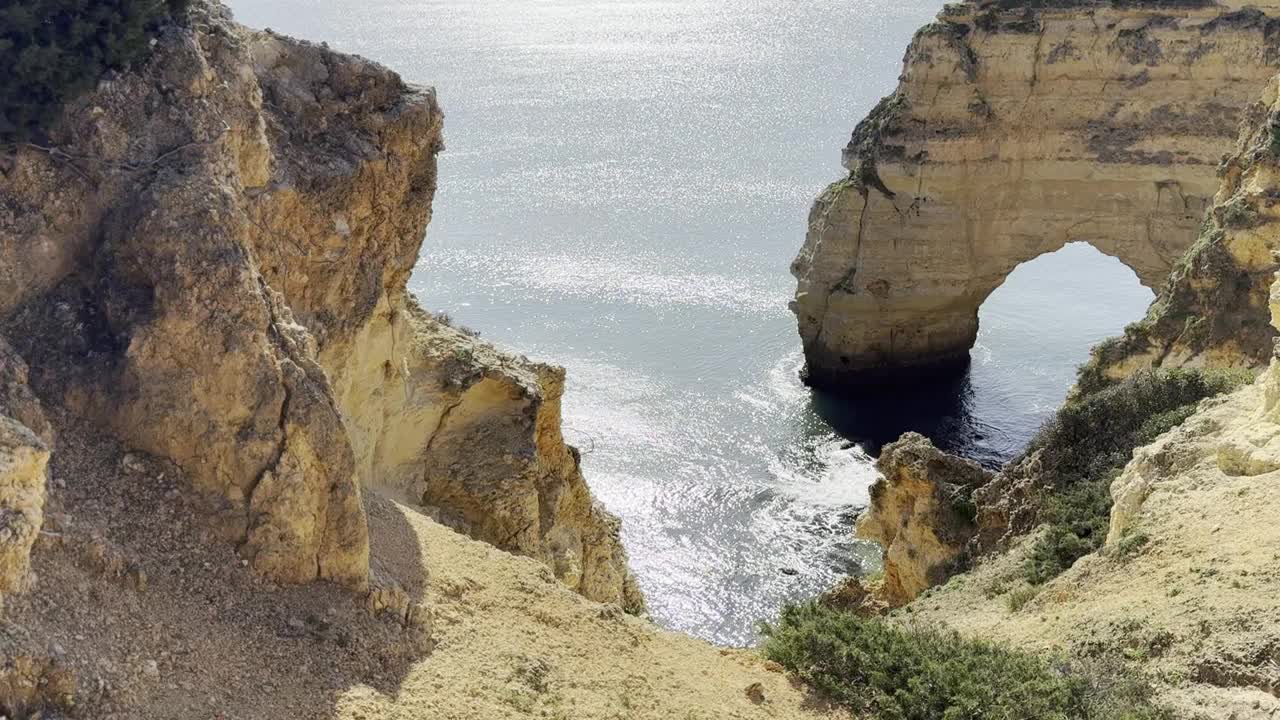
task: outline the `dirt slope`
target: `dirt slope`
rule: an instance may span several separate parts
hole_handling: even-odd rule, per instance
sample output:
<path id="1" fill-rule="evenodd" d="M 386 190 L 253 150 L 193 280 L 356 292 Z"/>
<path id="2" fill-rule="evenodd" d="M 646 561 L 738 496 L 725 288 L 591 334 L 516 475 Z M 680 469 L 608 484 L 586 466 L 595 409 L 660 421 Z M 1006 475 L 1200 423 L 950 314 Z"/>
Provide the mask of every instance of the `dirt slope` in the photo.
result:
<path id="1" fill-rule="evenodd" d="M 285 588 L 264 580 L 242 565 L 231 547 L 214 539 L 214 524 L 179 491 L 183 477 L 172 464 L 130 452 L 108 438 L 57 418 L 60 451 L 54 455 L 47 521 L 32 558 L 36 580 L 31 594 L 9 598 L 0 640 L 9 668 L 0 668 L 0 686 L 27 678 L 50 701 L 77 683 L 68 717 L 128 720 L 383 718 L 500 720 L 504 718 L 624 719 L 833 718 L 752 652 L 721 650 L 625 614 L 618 605 L 590 602 L 556 580 L 550 568 L 532 559 L 516 557 L 456 533 L 407 506 L 367 493 L 373 591 L 368 598 L 327 583 Z"/>

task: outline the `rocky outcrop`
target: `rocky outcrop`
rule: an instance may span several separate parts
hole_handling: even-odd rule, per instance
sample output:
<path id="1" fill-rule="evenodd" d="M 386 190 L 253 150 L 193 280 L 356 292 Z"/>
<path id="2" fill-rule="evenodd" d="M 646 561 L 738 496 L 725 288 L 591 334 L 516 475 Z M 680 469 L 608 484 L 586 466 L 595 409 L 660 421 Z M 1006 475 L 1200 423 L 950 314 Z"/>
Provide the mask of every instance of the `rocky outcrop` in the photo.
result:
<path id="1" fill-rule="evenodd" d="M 0 603 L 6 595 L 26 591 L 30 584 L 30 555 L 42 525 L 46 496 L 47 468 L 54 433 L 46 418 L 41 404 L 28 386 L 28 367 L 12 348 L 0 337 Z M 0 671 L 0 684 L 4 675 Z"/>
<path id="2" fill-rule="evenodd" d="M 29 370 L 25 362 L 4 339 L 0 336 L 0 416 L 6 416 L 25 426 L 47 445 L 53 444 L 53 431 L 45 416 L 42 405 L 29 386 Z"/>
<path id="3" fill-rule="evenodd" d="M 414 308 L 405 289 L 430 217 L 443 118 L 432 90 L 410 87 L 384 67 L 319 46 L 238 27 L 217 4 L 196 3 L 189 29 L 172 28 L 161 35 L 152 59 L 134 72 L 115 74 L 69 107 L 47 143 L 22 145 L 0 162 L 0 328 L 29 366 L 34 394 L 139 449 L 177 464 L 226 536 L 258 572 L 284 582 L 324 578 L 359 589 L 368 585 L 368 537 L 361 489 L 394 489 L 463 519 L 476 537 L 543 560 L 591 599 L 641 605 L 618 539 L 617 522 L 595 505 L 558 427 L 561 372 L 504 355 L 433 321 Z"/>
<path id="4" fill-rule="evenodd" d="M 842 388 L 898 371 L 965 364 L 978 330 L 977 308 L 1018 264 L 1076 241 L 1085 241 L 1130 266 L 1146 286 L 1159 287 L 1194 240 L 1218 184 L 1214 168 L 1233 143 L 1241 109 L 1255 98 L 1275 70 L 1276 5 L 1244 8 L 1238 3 L 972 2 L 949 5 L 935 23 L 918 32 L 907 52 L 899 87 L 858 126 L 843 157 L 850 176 L 827 189 L 813 206 L 807 239 L 791 269 L 799 281 L 794 304 L 812 384 Z"/>
<path id="5" fill-rule="evenodd" d="M 379 301 L 381 309 L 344 350 L 336 343 L 323 353 L 357 449 L 357 466 L 370 483 L 398 498 L 420 506 L 438 520 L 462 532 L 512 552 L 537 558 L 549 565 L 563 582 L 590 598 L 640 610 L 643 601 L 622 549 L 619 522 L 594 501 L 581 473 L 577 451 L 565 444 L 561 431 L 561 401 L 565 379 L 564 370 L 504 353 L 468 334 L 438 322 L 402 292 Z"/>
<path id="6" fill-rule="evenodd" d="M 1249 105 L 1236 152 L 1220 167 L 1221 184 L 1195 244 L 1178 263 L 1144 319 L 1126 329 L 1125 335 L 1098 346 L 1082 375 L 1082 383 L 1098 385 L 1127 376 L 1140 368 L 1191 366 L 1261 368 L 1269 363 L 1275 341 L 1273 279 L 1280 266 L 1280 202 L 1276 188 L 1280 170 L 1280 83 L 1273 79 L 1259 102 Z"/>
<path id="7" fill-rule="evenodd" d="M 0 596 L 26 590 L 29 583 L 30 554 L 43 521 L 43 509 L 45 497 L 46 469 L 50 455 L 49 450 L 40 439 L 25 426 L 7 417 L 0 416 Z"/>
<path id="8" fill-rule="evenodd" d="M 879 598 L 893 607 L 904 605 L 928 588 L 941 583 L 955 571 L 977 529 L 973 491 L 990 481 L 990 475 L 975 463 L 943 453 L 926 438 L 916 433 L 908 433 L 883 449 L 876 466 L 884 476 L 871 487 L 871 504 L 857 522 L 856 533 L 859 537 L 878 542 L 884 550 L 883 581 L 876 593 Z"/>
<path id="9" fill-rule="evenodd" d="M 1257 381 L 1231 393 L 1203 401 L 1186 421 L 1137 450 L 1110 487 L 1112 503 L 1104 548 L 1082 558 L 1040 588 L 1023 584 L 1028 562 L 1036 562 L 1037 535 L 1008 543 L 965 574 L 909 606 L 912 622 L 945 625 L 968 636 L 1089 658 L 1126 658 L 1128 673 L 1144 672 L 1161 679 L 1156 688 L 1160 701 L 1179 717 L 1266 718 L 1280 712 L 1276 678 L 1275 594 L 1280 591 L 1280 575 L 1272 571 L 1279 539 L 1274 488 L 1280 477 L 1280 360 L 1274 360 Z M 1035 462 L 1023 466 L 1027 478 L 1034 477 Z M 976 499 L 983 506 L 985 487 Z"/>

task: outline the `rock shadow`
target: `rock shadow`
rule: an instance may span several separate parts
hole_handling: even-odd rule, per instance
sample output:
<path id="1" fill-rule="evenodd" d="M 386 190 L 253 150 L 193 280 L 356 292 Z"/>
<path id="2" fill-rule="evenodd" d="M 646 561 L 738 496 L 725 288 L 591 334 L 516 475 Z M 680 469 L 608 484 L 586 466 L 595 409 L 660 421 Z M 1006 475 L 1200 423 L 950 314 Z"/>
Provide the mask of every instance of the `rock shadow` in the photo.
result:
<path id="1" fill-rule="evenodd" d="M 982 442 L 991 431 L 976 418 L 974 411 L 974 390 L 969 367 L 951 372 L 934 374 L 909 383 L 868 386 L 836 394 L 815 388 L 811 390 L 812 408 L 840 436 L 863 447 L 871 456 L 877 456 L 883 446 L 896 440 L 905 432 L 917 432 L 930 438 L 939 449 L 971 459 L 989 469 L 999 468 L 1005 460 Z"/>
<path id="2" fill-rule="evenodd" d="M 431 645 L 423 600 L 428 572 L 418 536 L 399 507 L 369 493 L 366 497 L 372 547 L 373 585 L 369 595 L 320 581 L 298 586 L 280 586 L 251 572 L 192 493 L 181 470 L 171 463 L 134 451 L 54 410 L 58 442 L 53 456 L 45 528 L 32 556 L 37 586 L 28 594 L 5 599 L 4 625 L 22 630 L 0 646 L 6 659 L 47 659 L 76 677 L 75 717 L 182 718 L 346 718 L 343 706 L 351 692 L 396 696 L 413 665 L 431 654 Z M 403 606 L 376 612 L 370 607 L 394 585 Z"/>

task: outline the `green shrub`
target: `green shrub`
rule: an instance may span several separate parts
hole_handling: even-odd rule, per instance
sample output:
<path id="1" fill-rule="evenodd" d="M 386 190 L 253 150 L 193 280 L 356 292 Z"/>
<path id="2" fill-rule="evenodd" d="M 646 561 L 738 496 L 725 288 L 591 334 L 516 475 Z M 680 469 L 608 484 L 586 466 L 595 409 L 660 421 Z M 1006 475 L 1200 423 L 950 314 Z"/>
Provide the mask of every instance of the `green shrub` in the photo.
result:
<path id="1" fill-rule="evenodd" d="M 11 0 L 0 4 L 0 82 L 0 143 L 28 139 L 54 121 L 65 102 L 93 87 L 105 71 L 124 67 L 148 56 L 152 40 L 162 26 L 184 10 L 188 0 Z"/>
<path id="2" fill-rule="evenodd" d="M 1038 657 L 993 643 L 964 639 L 954 633 L 940 630 L 900 628 L 878 618 L 863 618 L 812 603 L 785 608 L 778 623 L 764 625 L 764 653 L 841 705 L 879 720 L 974 720 L 996 718 L 1007 720 L 1153 720 L 1167 715 L 1150 703 L 1150 690 L 1138 677 L 1094 676 L 1071 666 L 1058 666 Z"/>
<path id="3" fill-rule="evenodd" d="M 1137 554 L 1150 543 L 1150 537 L 1144 532 L 1137 532 L 1125 534 L 1120 540 L 1115 553 L 1117 557 L 1124 558 L 1132 557 Z"/>
<path id="4" fill-rule="evenodd" d="M 1142 372 L 1121 383 L 1070 400 L 1033 440 L 1027 453 L 1040 451 L 1041 479 L 1052 491 L 1041 511 L 1041 519 L 1051 527 L 1035 544 L 1024 566 L 1024 575 L 1032 584 L 1043 584 L 1102 546 L 1108 529 L 1111 506 L 1110 484 L 1131 458 L 1134 448 L 1147 444 L 1190 417 L 1202 399 L 1233 390 L 1249 379 L 1248 373 L 1178 369 Z"/>
<path id="5" fill-rule="evenodd" d="M 1014 591 L 1008 595 L 1007 600 L 1008 609 L 1012 612 L 1018 612 L 1039 594 L 1039 587 L 1031 586 L 1033 587 L 1022 587 Z"/>

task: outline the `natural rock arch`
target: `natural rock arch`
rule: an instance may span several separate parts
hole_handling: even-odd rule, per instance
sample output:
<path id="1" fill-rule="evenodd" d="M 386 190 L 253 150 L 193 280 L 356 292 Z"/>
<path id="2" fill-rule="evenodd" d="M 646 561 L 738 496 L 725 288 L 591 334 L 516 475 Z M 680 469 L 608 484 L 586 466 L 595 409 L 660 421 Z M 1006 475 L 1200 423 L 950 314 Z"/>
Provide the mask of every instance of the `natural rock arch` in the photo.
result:
<path id="1" fill-rule="evenodd" d="M 799 281 L 795 303 L 811 384 L 835 388 L 853 386 L 902 372 L 963 364 L 977 335 L 977 308 L 1017 265 L 1075 241 L 1085 241 L 1131 268 L 1147 287 L 1158 288 L 1194 240 L 1217 186 L 1216 170 L 1220 157 L 1234 145 L 1239 113 L 1275 73 L 1270 38 L 1277 22 L 1261 10 L 1233 10 L 1218 6 L 1172 9 L 1157 6 L 1028 9 L 999 12 L 973 2 L 948 7 L 937 22 L 919 31 L 908 50 L 899 87 L 858 126 L 843 158 L 851 176 L 829 187 L 814 204 L 807 239 L 791 269 Z"/>

